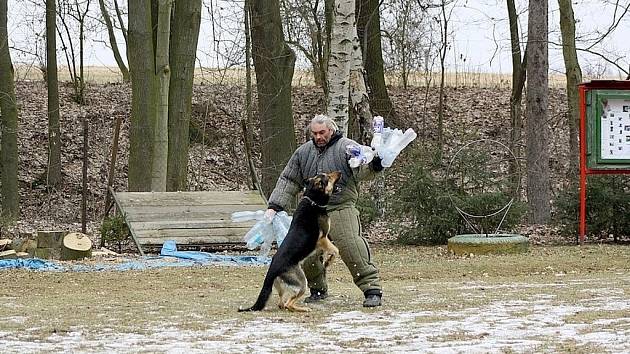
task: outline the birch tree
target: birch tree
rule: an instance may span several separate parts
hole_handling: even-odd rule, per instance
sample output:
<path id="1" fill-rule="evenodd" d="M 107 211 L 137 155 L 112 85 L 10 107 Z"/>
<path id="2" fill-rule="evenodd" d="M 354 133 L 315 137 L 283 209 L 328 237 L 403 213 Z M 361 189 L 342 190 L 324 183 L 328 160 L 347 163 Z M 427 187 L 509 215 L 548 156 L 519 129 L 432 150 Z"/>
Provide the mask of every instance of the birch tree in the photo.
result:
<path id="1" fill-rule="evenodd" d="M 355 7 L 355 0 L 337 0 L 333 12 L 333 22 L 331 36 L 331 47 L 328 71 L 329 85 L 328 114 L 337 124 L 342 132 L 347 135 L 349 131 L 349 100 L 351 101 L 353 109 L 357 116 L 357 122 L 361 136 L 360 140 L 365 143 L 368 139 L 369 128 L 372 118 L 369 107 L 367 90 L 363 74 L 362 55 L 357 33 Z"/>
<path id="2" fill-rule="evenodd" d="M 4 220 L 11 222 L 16 220 L 19 215 L 18 163 L 17 134 L 18 124 L 18 115 L 16 98 L 15 94 L 14 71 L 8 45 L 7 12 L 7 0 L 0 0 L 0 111 L 1 115 L 0 124 L 0 180 L 2 189 L 0 191 L 0 201 L 1 215 Z"/>

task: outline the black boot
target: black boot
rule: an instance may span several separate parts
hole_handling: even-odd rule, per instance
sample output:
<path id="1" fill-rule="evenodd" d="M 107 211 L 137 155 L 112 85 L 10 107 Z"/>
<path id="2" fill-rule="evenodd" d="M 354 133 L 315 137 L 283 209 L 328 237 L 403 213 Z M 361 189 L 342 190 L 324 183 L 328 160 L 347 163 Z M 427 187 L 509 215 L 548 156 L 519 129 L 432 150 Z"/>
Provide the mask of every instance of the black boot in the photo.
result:
<path id="1" fill-rule="evenodd" d="M 310 303 L 322 301 L 328 297 L 328 294 L 326 290 L 321 290 L 310 288 L 310 296 L 306 298 L 305 298 L 304 302 L 306 303 Z"/>
<path id="2" fill-rule="evenodd" d="M 382 304 L 382 292 L 379 290 L 369 290 L 364 293 L 365 297 L 365 299 L 363 303 L 363 307 L 374 307 L 381 306 Z"/>

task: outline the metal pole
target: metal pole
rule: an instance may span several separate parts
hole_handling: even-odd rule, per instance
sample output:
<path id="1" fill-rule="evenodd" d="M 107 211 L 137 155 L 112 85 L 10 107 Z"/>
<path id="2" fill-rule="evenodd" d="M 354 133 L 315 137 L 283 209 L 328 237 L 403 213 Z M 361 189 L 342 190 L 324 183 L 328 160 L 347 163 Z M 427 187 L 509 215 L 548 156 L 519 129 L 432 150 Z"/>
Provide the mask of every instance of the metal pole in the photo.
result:
<path id="1" fill-rule="evenodd" d="M 580 173 L 579 196 L 580 209 L 579 210 L 579 242 L 581 245 L 585 241 L 586 227 L 586 179 L 587 175 L 586 158 L 586 89 L 584 85 L 579 85 L 580 111 Z"/>

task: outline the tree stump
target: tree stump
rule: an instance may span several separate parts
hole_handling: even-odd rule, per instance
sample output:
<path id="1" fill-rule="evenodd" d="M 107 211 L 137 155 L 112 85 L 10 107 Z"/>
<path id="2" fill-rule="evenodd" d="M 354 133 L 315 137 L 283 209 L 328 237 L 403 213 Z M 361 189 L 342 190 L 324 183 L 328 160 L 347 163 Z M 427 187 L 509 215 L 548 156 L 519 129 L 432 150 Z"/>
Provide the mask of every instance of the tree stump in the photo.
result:
<path id="1" fill-rule="evenodd" d="M 62 240 L 65 234 L 65 231 L 60 231 L 54 230 L 56 231 L 37 231 L 37 248 L 51 248 L 56 249 L 61 247 Z"/>
<path id="2" fill-rule="evenodd" d="M 76 260 L 86 258 L 91 256 L 92 246 L 92 242 L 87 235 L 80 233 L 69 233 L 63 237 L 61 257 L 62 260 Z"/>

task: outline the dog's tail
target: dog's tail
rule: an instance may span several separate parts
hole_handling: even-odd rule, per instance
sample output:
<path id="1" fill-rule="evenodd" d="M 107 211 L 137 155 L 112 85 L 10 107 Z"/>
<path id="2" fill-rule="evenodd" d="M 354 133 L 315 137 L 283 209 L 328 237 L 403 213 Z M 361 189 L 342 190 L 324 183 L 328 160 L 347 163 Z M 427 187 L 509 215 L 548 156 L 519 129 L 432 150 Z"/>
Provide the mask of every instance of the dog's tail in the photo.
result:
<path id="1" fill-rule="evenodd" d="M 260 311 L 264 309 L 268 300 L 272 293 L 273 283 L 276 277 L 275 275 L 271 275 L 268 272 L 264 281 L 263 286 L 256 301 L 254 305 L 248 308 L 243 308 L 245 309 L 239 308 L 238 310 L 239 312 L 254 311 Z"/>

